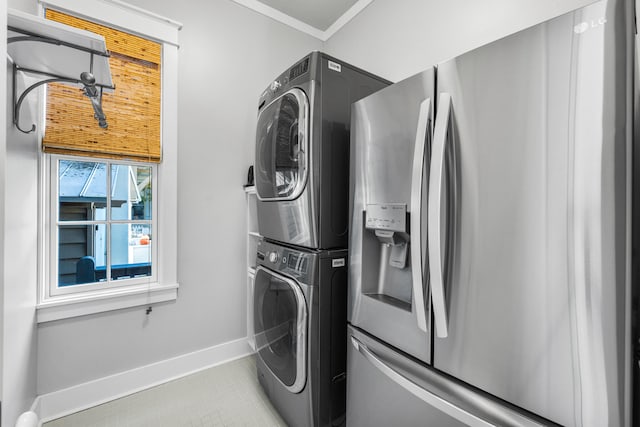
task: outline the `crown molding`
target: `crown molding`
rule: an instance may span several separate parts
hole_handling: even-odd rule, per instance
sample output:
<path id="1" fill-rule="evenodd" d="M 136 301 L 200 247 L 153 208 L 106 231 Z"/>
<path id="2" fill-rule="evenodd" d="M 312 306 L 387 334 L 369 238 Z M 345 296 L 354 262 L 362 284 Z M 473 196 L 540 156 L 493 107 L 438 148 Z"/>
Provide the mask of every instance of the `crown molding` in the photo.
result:
<path id="1" fill-rule="evenodd" d="M 326 41 L 358 14 L 370 4 L 374 0 L 359 0 L 348 10 L 341 16 L 326 30 L 322 30 L 314 27 L 288 15 L 257 0 L 231 0 L 236 3 L 293 28 L 297 30 L 312 36 L 324 42 Z"/>
<path id="2" fill-rule="evenodd" d="M 327 41 L 331 37 L 363 10 L 373 2 L 373 0 L 358 0 L 355 4 L 333 23 L 328 29 L 324 31 L 322 41 Z"/>

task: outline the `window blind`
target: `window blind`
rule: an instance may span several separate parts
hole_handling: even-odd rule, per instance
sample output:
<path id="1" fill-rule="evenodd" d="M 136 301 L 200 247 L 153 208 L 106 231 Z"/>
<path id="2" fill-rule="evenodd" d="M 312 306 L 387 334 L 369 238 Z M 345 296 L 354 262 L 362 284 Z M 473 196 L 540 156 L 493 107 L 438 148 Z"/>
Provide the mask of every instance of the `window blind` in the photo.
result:
<path id="1" fill-rule="evenodd" d="M 127 159 L 159 163 L 161 159 L 161 126 L 160 117 L 161 95 L 161 44 L 124 32 L 49 9 L 45 15 L 49 19 L 102 35 L 111 54 L 109 59 L 115 90 L 111 93 L 103 93 L 102 106 L 108 122 L 108 129 L 101 129 L 93 118 L 93 109 L 80 88 L 56 83 L 47 84 L 46 125 L 42 144 L 44 152 L 61 154 L 118 159 Z"/>

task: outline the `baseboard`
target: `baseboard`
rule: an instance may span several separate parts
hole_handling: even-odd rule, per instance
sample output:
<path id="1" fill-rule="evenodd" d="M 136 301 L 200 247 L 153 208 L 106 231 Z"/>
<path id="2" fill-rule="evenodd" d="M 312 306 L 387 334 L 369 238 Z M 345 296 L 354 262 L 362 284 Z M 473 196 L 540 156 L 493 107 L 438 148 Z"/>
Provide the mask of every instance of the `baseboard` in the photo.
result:
<path id="1" fill-rule="evenodd" d="M 141 367 L 95 380 L 64 389 L 38 396 L 32 408 L 39 418 L 39 426 L 43 423 L 153 387 L 220 364 L 225 363 L 252 354 L 253 350 L 249 347 L 246 337 L 238 340 L 232 341 Z"/>

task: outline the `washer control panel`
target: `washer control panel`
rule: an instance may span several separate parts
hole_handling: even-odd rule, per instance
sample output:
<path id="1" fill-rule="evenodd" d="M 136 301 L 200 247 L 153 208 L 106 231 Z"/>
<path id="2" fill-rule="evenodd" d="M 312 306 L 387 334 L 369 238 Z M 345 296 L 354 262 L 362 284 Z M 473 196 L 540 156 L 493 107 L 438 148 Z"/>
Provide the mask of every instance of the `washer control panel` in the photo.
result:
<path id="1" fill-rule="evenodd" d="M 302 251 L 282 246 L 263 240 L 258 243 L 257 252 L 257 256 L 258 264 L 276 271 L 299 278 L 307 276 L 311 273 L 311 268 L 313 264 L 316 254 Z"/>

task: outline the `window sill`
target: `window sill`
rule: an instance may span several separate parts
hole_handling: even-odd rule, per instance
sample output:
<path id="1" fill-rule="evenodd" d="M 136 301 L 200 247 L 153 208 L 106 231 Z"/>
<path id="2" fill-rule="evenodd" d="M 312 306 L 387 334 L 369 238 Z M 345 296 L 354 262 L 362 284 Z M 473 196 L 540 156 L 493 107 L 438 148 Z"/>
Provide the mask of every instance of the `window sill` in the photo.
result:
<path id="1" fill-rule="evenodd" d="M 68 295 L 50 298 L 37 305 L 37 322 L 41 323 L 126 308 L 176 300 L 179 284 L 159 285 L 154 283 L 150 288 L 147 284 L 121 288 L 104 292 L 95 292 L 83 294 Z"/>

